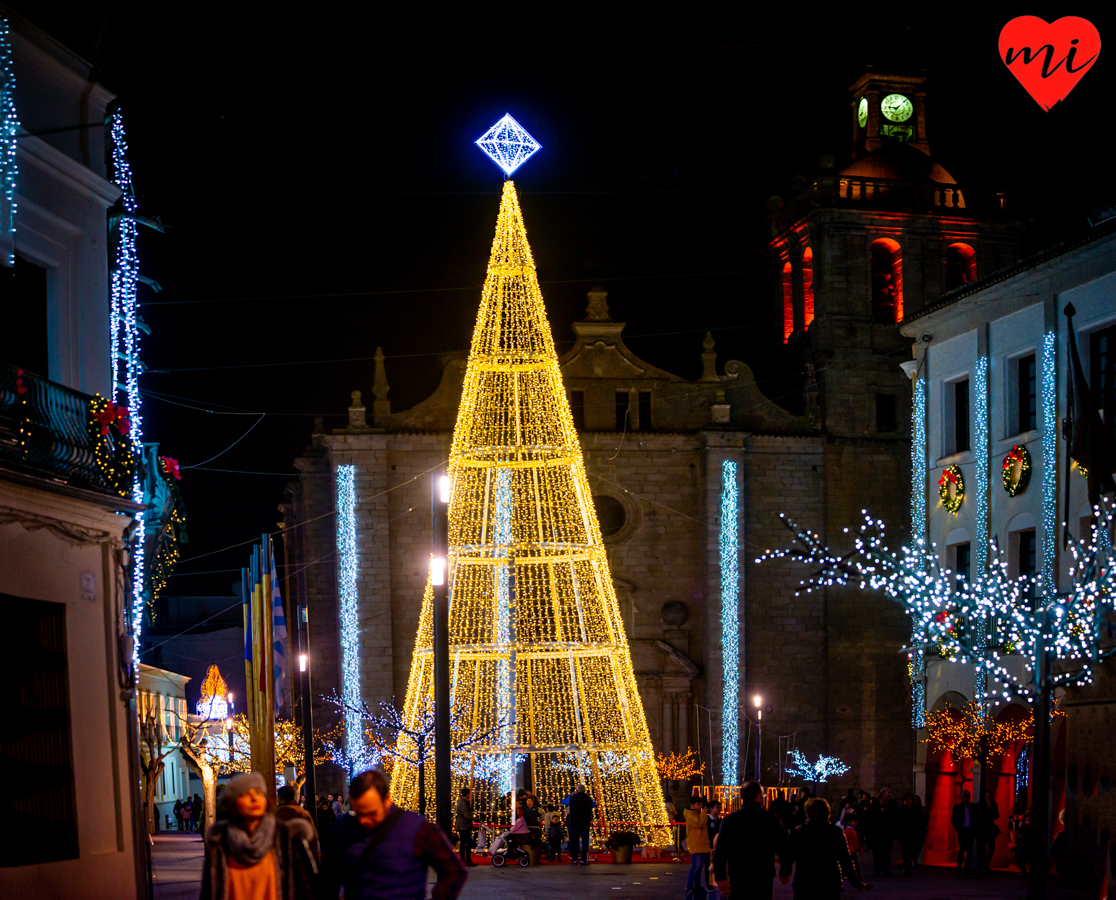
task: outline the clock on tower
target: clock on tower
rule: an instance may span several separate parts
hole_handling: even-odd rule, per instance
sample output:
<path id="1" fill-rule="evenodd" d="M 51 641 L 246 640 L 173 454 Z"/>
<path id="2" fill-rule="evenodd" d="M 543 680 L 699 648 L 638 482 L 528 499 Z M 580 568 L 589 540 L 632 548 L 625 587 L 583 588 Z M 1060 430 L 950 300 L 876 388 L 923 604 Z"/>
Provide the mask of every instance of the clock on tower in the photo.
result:
<path id="1" fill-rule="evenodd" d="M 926 140 L 924 77 L 920 76 L 885 75 L 868 72 L 851 87 L 854 116 L 854 155 L 858 156 L 872 152 L 885 144 L 895 142 L 908 143 L 923 152 L 929 154 L 929 146 Z"/>

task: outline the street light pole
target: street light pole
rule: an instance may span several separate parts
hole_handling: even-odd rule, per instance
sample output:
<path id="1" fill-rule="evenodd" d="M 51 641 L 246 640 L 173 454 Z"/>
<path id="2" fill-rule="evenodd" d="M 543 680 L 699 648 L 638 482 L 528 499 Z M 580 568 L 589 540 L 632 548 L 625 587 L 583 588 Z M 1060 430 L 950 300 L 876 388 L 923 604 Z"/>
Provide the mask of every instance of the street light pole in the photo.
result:
<path id="1" fill-rule="evenodd" d="M 316 807 L 316 777 L 314 763 L 314 737 L 312 717 L 310 660 L 308 628 L 308 611 L 306 605 L 298 605 L 296 614 L 297 624 L 300 693 L 305 780 L 304 784 L 305 792 L 304 807 L 313 814 Z"/>
<path id="2" fill-rule="evenodd" d="M 448 475 L 437 474 L 432 477 L 431 505 L 432 523 L 432 568 L 434 685 L 435 721 L 435 798 L 437 822 L 447 835 L 452 833 L 451 775 L 450 686 L 448 635 L 449 626 L 448 519 L 450 484 Z"/>
<path id="3" fill-rule="evenodd" d="M 762 699 L 760 695 L 755 695 L 754 700 L 754 704 L 756 712 L 756 740 L 754 758 L 754 780 L 758 783 L 762 782 L 761 773 L 761 755 L 762 733 Z"/>

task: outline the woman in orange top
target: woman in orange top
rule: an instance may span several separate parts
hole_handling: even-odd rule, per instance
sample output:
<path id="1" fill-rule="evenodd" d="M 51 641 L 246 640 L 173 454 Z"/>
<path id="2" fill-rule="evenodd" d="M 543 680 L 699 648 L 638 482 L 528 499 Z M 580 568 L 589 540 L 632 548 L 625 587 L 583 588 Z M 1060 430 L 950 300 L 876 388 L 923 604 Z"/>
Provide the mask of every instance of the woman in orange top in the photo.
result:
<path id="1" fill-rule="evenodd" d="M 201 896 L 202 900 L 311 900 L 317 867 L 309 848 L 311 829 L 303 819 L 277 820 L 265 794 L 265 784 L 261 775 L 253 773 L 234 776 L 222 792 L 218 805 L 218 818 L 205 836 L 205 861 Z"/>

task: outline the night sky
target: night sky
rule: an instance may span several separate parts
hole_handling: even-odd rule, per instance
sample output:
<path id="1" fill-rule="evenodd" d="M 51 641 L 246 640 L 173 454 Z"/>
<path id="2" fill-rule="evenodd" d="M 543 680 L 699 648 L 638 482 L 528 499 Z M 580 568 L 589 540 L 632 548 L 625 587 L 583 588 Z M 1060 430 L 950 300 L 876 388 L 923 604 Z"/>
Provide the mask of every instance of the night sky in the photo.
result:
<path id="1" fill-rule="evenodd" d="M 381 3 L 341 15 L 324 4 L 249 15 L 195 6 L 67 5 L 38 1 L 10 5 L 97 66 L 99 81 L 117 93 L 126 118 L 140 212 L 166 222 L 166 234 L 140 230 L 141 270 L 164 287 L 158 296 L 141 286 L 142 314 L 152 331 L 143 343 L 145 436 L 181 462 L 190 538 L 169 594 L 228 593 L 249 548 L 212 552 L 274 530 L 293 458 L 306 446 L 315 414 L 343 426 L 351 389 L 361 389 L 370 408 L 374 348 L 386 351 L 393 410 L 405 409 L 429 395 L 440 378 L 439 354 L 467 350 L 495 223 L 502 174 L 472 142 L 508 111 L 544 145 L 515 177 L 559 353 L 569 346 L 590 285 L 602 284 L 631 348 L 650 362 L 690 378 L 700 375 L 701 339 L 712 330 L 721 362 L 734 357 L 749 362 L 768 397 L 794 409 L 800 401 L 782 361 L 774 263 L 762 254 L 768 198 L 790 195 L 794 176 L 813 177 L 823 154 L 847 161 L 852 141 L 848 87 L 865 69 L 927 75 L 930 149 L 960 183 L 1008 190 L 1025 204 L 1030 250 L 1086 227 L 1085 213 L 1116 198 L 1111 141 L 1114 50 L 1104 53 L 1065 102 L 1044 113 L 996 56 L 998 31 L 1014 15 L 1086 15 L 1105 38 L 1116 33 L 1116 14 L 1047 4 L 974 11 L 974 6 L 917 5 L 922 17 L 848 4 L 827 19 L 805 6 L 771 5 L 769 13 L 700 18 L 684 6 L 641 9 L 623 22 L 552 5 L 549 21 L 497 4 L 451 22 L 429 4 L 411 21 L 386 19 Z"/>

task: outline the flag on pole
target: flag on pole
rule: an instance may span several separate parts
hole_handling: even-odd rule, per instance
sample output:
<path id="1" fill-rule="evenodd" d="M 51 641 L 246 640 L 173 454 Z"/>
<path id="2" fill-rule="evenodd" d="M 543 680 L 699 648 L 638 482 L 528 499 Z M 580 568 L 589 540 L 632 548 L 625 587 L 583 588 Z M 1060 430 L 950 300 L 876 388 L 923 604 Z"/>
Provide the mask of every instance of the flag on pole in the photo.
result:
<path id="1" fill-rule="evenodd" d="M 285 622 L 285 614 L 279 587 L 279 581 L 276 569 L 274 547 L 270 551 L 273 624 L 273 654 L 275 711 L 277 716 L 288 708 L 290 699 L 287 675 L 288 671 L 286 648 L 288 634 Z"/>

